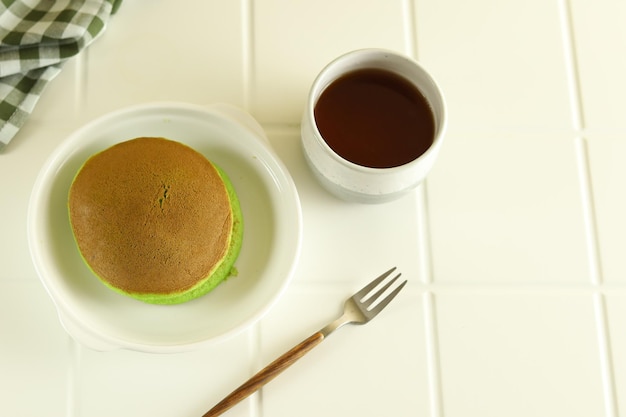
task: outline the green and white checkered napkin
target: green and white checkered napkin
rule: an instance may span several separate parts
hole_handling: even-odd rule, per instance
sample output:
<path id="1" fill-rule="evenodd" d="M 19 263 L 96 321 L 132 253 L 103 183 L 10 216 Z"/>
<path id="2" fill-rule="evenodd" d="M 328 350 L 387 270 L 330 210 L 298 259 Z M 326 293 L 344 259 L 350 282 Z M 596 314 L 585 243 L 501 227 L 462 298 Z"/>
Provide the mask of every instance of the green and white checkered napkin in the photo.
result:
<path id="1" fill-rule="evenodd" d="M 0 0 L 0 150 L 10 141 L 23 125 L 35 106 L 45 86 L 59 73 L 64 62 L 88 46 L 103 30 L 108 19 L 118 8 L 122 0 Z"/>

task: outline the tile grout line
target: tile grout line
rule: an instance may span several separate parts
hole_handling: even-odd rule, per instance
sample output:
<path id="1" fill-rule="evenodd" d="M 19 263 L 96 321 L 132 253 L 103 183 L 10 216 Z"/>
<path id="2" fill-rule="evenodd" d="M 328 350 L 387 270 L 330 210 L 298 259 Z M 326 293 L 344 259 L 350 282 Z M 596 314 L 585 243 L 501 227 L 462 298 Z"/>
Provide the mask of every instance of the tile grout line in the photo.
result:
<path id="1" fill-rule="evenodd" d="M 438 338 L 438 333 L 436 323 L 435 300 L 435 295 L 430 291 L 423 293 L 423 307 L 426 343 L 428 382 L 431 417 L 443 417 L 443 399 L 441 381 L 441 375 L 440 356 Z"/>
<path id="2" fill-rule="evenodd" d="M 425 180 L 417 190 L 417 223 L 419 228 L 418 239 L 419 244 L 417 258 L 419 263 L 417 267 L 420 272 L 421 280 L 422 284 L 429 286 L 433 283 L 433 278 L 430 233 L 427 195 L 427 180 Z"/>
<path id="3" fill-rule="evenodd" d="M 259 323 L 253 326 L 249 333 L 248 338 L 251 361 L 250 376 L 256 374 L 262 367 L 260 351 L 262 343 L 261 338 L 261 324 Z M 249 397 L 250 403 L 250 417 L 263 417 L 263 387 Z"/>
<path id="4" fill-rule="evenodd" d="M 254 0 L 241 0 L 242 58 L 242 82 L 243 106 L 245 111 L 252 113 L 253 109 L 254 79 L 255 81 L 254 70 L 255 55 L 254 52 Z M 258 323 L 250 330 L 248 338 L 250 352 L 251 364 L 250 375 L 254 375 L 261 367 L 261 344 L 262 346 L 260 323 Z M 261 417 L 264 415 L 263 408 L 263 388 L 252 394 L 249 399 L 249 412 L 251 417 Z"/>
<path id="5" fill-rule="evenodd" d="M 601 372 L 601 376 L 603 384 L 606 388 L 602 390 L 605 406 L 606 415 L 609 417 L 618 417 L 619 415 L 617 399 L 615 394 L 616 390 L 615 385 L 615 378 L 613 373 L 612 358 L 612 350 L 611 348 L 606 305 L 606 300 L 604 295 L 597 293 L 593 295 L 593 304 L 595 316 L 597 338 L 600 350 Z"/>
<path id="6" fill-rule="evenodd" d="M 89 50 L 88 48 L 77 56 L 75 64 L 76 74 L 74 82 L 74 103 L 73 114 L 75 118 L 80 118 L 87 102 L 86 96 L 87 88 L 87 78 L 88 56 Z"/>
<path id="7" fill-rule="evenodd" d="M 428 392 L 431 417 L 443 417 L 443 395 L 441 381 L 441 368 L 438 338 L 438 329 L 435 308 L 435 295 L 429 288 L 433 283 L 432 259 L 428 209 L 428 196 L 427 179 L 422 184 L 418 189 L 416 194 L 417 202 L 417 222 L 419 229 L 418 241 L 419 245 L 417 257 L 419 263 L 418 268 L 420 272 L 422 282 L 428 289 L 423 295 L 423 318 L 425 329 L 425 342 L 428 379 Z M 418 61 L 417 32 L 416 9 L 415 0 L 404 0 L 402 8 L 404 17 L 405 39 L 405 45 L 406 53 L 414 59 Z"/>
<path id="8" fill-rule="evenodd" d="M 574 141 L 575 152 L 577 160 L 576 162 L 579 180 L 580 190 L 580 197 L 583 214 L 583 219 L 586 238 L 586 246 L 590 281 L 595 287 L 599 287 L 602 283 L 602 274 L 597 235 L 597 226 L 595 220 L 596 217 L 594 209 L 592 187 L 590 177 L 587 142 L 584 137 L 578 136 Z"/>
<path id="9" fill-rule="evenodd" d="M 243 102 L 244 110 L 251 113 L 252 111 L 252 101 L 254 89 L 254 63 L 255 59 L 254 48 L 254 4 L 253 0 L 241 0 L 241 16 L 242 38 L 242 64 Z"/>
<path id="10" fill-rule="evenodd" d="M 67 345 L 68 357 L 66 385 L 67 390 L 66 405 L 66 417 L 80 417 L 82 413 L 80 409 L 81 398 L 80 397 L 80 370 L 82 358 L 82 347 L 71 337 L 67 336 L 68 341 Z M 81 117 L 87 102 L 86 96 L 87 86 L 88 49 L 77 56 L 74 63 L 75 67 L 74 92 L 73 115 L 76 119 Z"/>
<path id="11" fill-rule="evenodd" d="M 626 296 L 626 285 L 622 284 L 612 285 L 603 285 L 601 289 L 592 287 L 588 284 L 582 283 L 571 284 L 563 283 L 542 284 L 540 283 L 514 283 L 510 284 L 488 283 L 479 283 L 481 284 L 468 283 L 462 284 L 457 282 L 449 283 L 438 283 L 426 284 L 422 282 L 410 283 L 408 284 L 421 294 L 437 294 L 456 295 L 463 294 L 472 296 L 475 295 L 489 295 L 487 296 L 521 294 L 526 296 L 545 295 L 552 295 L 565 294 L 569 296 L 590 296 L 599 295 L 604 296 L 608 294 L 622 296 Z M 334 287 L 337 283 L 336 279 L 332 281 L 318 282 L 298 282 L 299 287 L 321 288 Z"/>
<path id="12" fill-rule="evenodd" d="M 590 177 L 587 142 L 584 136 L 585 121 L 581 95 L 580 78 L 577 71 L 577 60 L 574 37 L 572 26 L 572 18 L 568 0 L 560 0 L 559 5 L 566 72 L 573 129 L 578 133 L 574 143 L 576 153 L 584 221 L 590 274 L 591 282 L 597 286 L 601 284 L 601 271 L 598 248 L 597 229 L 595 222 L 595 211 L 593 205 L 593 196 Z"/>
<path id="13" fill-rule="evenodd" d="M 414 0 L 404 0 L 402 4 L 404 32 L 405 36 L 405 53 L 415 59 L 417 59 L 417 34 L 416 30 L 417 26 L 415 20 L 415 7 Z"/>
<path id="14" fill-rule="evenodd" d="M 593 295 L 594 318 L 596 329 L 596 334 L 599 351 L 600 369 L 603 388 L 603 395 L 606 417 L 618 417 L 618 412 L 611 348 L 605 297 L 601 290 L 602 282 L 602 276 L 596 220 L 596 214 L 594 209 L 591 176 L 588 155 L 587 141 L 584 135 L 585 126 L 583 105 L 581 97 L 581 91 L 580 76 L 578 72 L 572 12 L 569 0 L 559 0 L 558 4 L 561 23 L 563 45 L 573 127 L 578 132 L 578 136 L 575 140 L 575 145 L 586 237 L 590 279 L 596 290 Z"/>
<path id="15" fill-rule="evenodd" d="M 66 408 L 66 417 L 80 417 L 81 414 L 79 404 L 80 406 L 80 401 L 79 388 L 81 384 L 79 380 L 80 376 L 81 350 L 81 346 L 73 339 L 68 335 L 67 348 L 69 355 L 67 370 L 66 389 L 67 387 Z"/>
<path id="16" fill-rule="evenodd" d="M 441 381 L 440 356 L 438 338 L 438 329 L 435 310 L 435 295 L 432 290 L 433 286 L 433 280 L 429 224 L 428 219 L 427 190 L 427 180 L 418 188 L 417 201 L 417 210 L 419 233 L 419 239 L 418 257 L 421 280 L 426 289 L 423 295 L 423 307 L 425 334 L 426 355 L 428 378 L 428 391 L 431 413 L 431 417 L 443 417 L 443 395 Z"/>
<path id="17" fill-rule="evenodd" d="M 578 132 L 582 132 L 584 126 L 583 107 L 582 107 L 580 82 L 577 70 L 577 59 L 572 24 L 572 19 L 569 4 L 569 0 L 559 0 L 558 4 L 560 21 L 565 64 L 565 73 L 567 80 L 567 88 L 569 95 L 570 110 L 572 119 L 573 129 Z"/>

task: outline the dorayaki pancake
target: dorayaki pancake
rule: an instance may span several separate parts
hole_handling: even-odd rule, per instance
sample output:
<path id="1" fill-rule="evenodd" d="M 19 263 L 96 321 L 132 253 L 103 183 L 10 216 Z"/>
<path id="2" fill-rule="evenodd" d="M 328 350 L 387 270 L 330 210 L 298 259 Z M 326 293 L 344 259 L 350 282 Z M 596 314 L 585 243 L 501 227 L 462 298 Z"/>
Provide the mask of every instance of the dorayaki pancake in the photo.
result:
<path id="1" fill-rule="evenodd" d="M 241 212 L 236 194 L 226 174 L 201 154 L 181 143 L 163 138 L 142 137 L 120 143 L 90 157 L 75 177 L 69 192 L 69 213 L 71 225 L 78 248 L 89 268 L 109 287 L 119 292 L 149 303 L 170 304 L 185 302 L 205 294 L 229 276 L 241 248 L 243 227 Z"/>

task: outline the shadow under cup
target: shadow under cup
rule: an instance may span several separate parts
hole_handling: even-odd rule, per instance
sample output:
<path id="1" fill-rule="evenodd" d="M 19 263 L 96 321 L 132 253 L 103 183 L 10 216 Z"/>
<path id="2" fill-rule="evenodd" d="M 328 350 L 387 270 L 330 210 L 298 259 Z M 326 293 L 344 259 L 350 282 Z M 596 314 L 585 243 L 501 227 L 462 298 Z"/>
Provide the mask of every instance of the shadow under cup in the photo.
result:
<path id="1" fill-rule="evenodd" d="M 376 49 L 356 50 L 339 57 L 324 68 L 315 80 L 310 90 L 301 125 L 301 136 L 305 157 L 312 171 L 318 180 L 328 191 L 344 200 L 363 203 L 381 203 L 397 199 L 420 184 L 431 169 L 441 146 L 446 126 L 446 108 L 443 94 L 433 78 L 414 60 L 391 51 Z M 326 97 L 333 94 L 339 98 L 332 107 L 328 107 L 325 116 L 315 106 L 326 106 Z M 411 101 L 394 110 L 394 105 L 384 104 L 386 97 L 394 100 Z M 415 90 L 425 107 L 420 109 L 419 100 L 411 93 Z M 323 117 L 331 117 L 331 129 L 327 128 L 328 122 Z M 429 135 L 421 140 L 418 135 Z M 428 145 L 420 145 L 425 139 Z"/>

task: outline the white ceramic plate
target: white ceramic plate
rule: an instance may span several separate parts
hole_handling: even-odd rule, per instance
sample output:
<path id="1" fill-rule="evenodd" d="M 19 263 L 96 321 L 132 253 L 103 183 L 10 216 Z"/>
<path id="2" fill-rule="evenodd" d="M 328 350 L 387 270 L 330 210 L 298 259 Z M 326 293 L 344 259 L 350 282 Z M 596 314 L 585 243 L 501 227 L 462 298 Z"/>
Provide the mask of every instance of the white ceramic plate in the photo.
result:
<path id="1" fill-rule="evenodd" d="M 260 126 L 247 114 L 232 107 L 219 105 L 207 107 L 170 103 L 158 103 L 124 109 L 96 120 L 71 135 L 51 156 L 42 169 L 33 188 L 28 215 L 28 233 L 31 255 L 40 278 L 57 307 L 62 324 L 73 337 L 87 346 L 101 350 L 121 348 L 150 352 L 175 352 L 193 349 L 234 335 L 257 321 L 275 302 L 283 292 L 291 278 L 298 258 L 301 244 L 301 209 L 297 192 L 289 173 L 271 149 Z M 241 252 L 236 264 L 238 276 L 230 278 L 207 295 L 186 303 L 172 306 L 150 305 L 116 293 L 105 287 L 89 270 L 82 260 L 74 241 L 67 214 L 67 196 L 73 178 L 88 157 L 119 142 L 141 136 L 164 137 L 187 144 L 213 161 L 228 174 L 240 199 L 244 221 L 244 238 Z"/>

